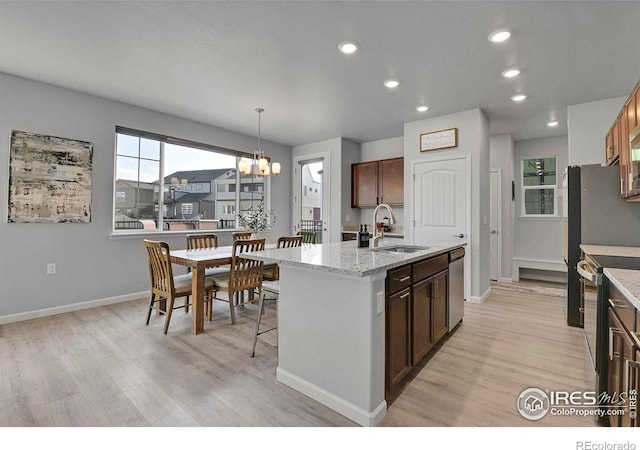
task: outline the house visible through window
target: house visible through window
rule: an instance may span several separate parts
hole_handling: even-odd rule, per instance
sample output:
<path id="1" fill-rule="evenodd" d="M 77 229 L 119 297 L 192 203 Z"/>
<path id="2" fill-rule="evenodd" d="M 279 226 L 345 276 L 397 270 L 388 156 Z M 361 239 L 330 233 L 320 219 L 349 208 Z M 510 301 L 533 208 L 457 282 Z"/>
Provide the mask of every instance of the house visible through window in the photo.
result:
<path id="1" fill-rule="evenodd" d="M 165 231 L 185 229 L 181 223 L 188 223 L 188 229 L 235 228 L 235 218 L 230 220 L 229 215 L 235 216 L 236 211 L 246 211 L 259 201 L 265 201 L 266 207 L 270 205 L 268 187 L 262 177 L 241 175 L 237 169 L 239 161 L 251 154 L 245 153 L 146 132 L 116 127 L 116 140 L 113 230 L 131 232 L 150 230 Z M 229 185 L 228 191 L 223 185 Z"/>
<path id="2" fill-rule="evenodd" d="M 552 157 L 546 157 L 527 159 L 522 160 L 522 217 L 557 216 L 556 193 L 557 185 L 556 156 Z"/>

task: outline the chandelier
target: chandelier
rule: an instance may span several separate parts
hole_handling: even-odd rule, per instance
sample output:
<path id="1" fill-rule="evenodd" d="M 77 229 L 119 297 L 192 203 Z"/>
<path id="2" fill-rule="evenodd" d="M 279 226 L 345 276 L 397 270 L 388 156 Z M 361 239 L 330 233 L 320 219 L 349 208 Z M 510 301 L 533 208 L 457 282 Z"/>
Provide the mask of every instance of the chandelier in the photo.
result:
<path id="1" fill-rule="evenodd" d="M 240 160 L 239 165 L 239 170 L 243 175 L 260 176 L 271 176 L 280 174 L 281 168 L 280 163 L 274 162 L 269 164 L 269 160 L 265 157 L 264 152 L 261 147 L 261 137 L 260 116 L 264 109 L 262 108 L 256 108 L 255 110 L 258 114 L 258 146 L 255 152 L 254 152 L 252 160 L 249 162 L 243 159 Z"/>

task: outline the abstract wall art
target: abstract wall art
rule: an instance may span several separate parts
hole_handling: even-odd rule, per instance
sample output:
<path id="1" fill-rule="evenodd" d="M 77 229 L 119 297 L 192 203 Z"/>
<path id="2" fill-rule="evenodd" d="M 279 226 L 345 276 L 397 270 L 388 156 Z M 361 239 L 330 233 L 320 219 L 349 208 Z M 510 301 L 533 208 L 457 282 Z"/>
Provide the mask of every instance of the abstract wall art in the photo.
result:
<path id="1" fill-rule="evenodd" d="M 89 142 L 11 130 L 10 157 L 8 222 L 21 223 L 87 223 L 91 221 L 91 183 L 93 144 Z"/>

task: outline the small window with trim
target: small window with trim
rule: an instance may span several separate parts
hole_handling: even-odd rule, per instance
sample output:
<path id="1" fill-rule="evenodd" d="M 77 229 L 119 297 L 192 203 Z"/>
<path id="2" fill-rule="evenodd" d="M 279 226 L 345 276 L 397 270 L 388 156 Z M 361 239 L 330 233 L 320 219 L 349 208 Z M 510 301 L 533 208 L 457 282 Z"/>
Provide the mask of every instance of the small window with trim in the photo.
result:
<path id="1" fill-rule="evenodd" d="M 556 198 L 557 182 L 556 159 L 555 155 L 537 158 L 525 159 L 522 162 L 522 184 L 521 189 L 522 195 L 521 199 L 522 207 L 521 213 L 522 217 L 553 217 L 557 216 L 557 205 Z"/>

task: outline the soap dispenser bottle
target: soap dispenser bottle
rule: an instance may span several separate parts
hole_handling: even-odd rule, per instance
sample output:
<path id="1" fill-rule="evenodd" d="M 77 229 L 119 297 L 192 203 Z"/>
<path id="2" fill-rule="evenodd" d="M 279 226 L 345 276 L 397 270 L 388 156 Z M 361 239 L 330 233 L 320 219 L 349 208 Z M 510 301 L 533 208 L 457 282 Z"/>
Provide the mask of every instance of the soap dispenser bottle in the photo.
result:
<path id="1" fill-rule="evenodd" d="M 367 229 L 367 225 L 365 223 L 364 227 L 363 240 L 364 240 L 363 247 L 369 247 L 369 242 L 370 234 Z"/>

